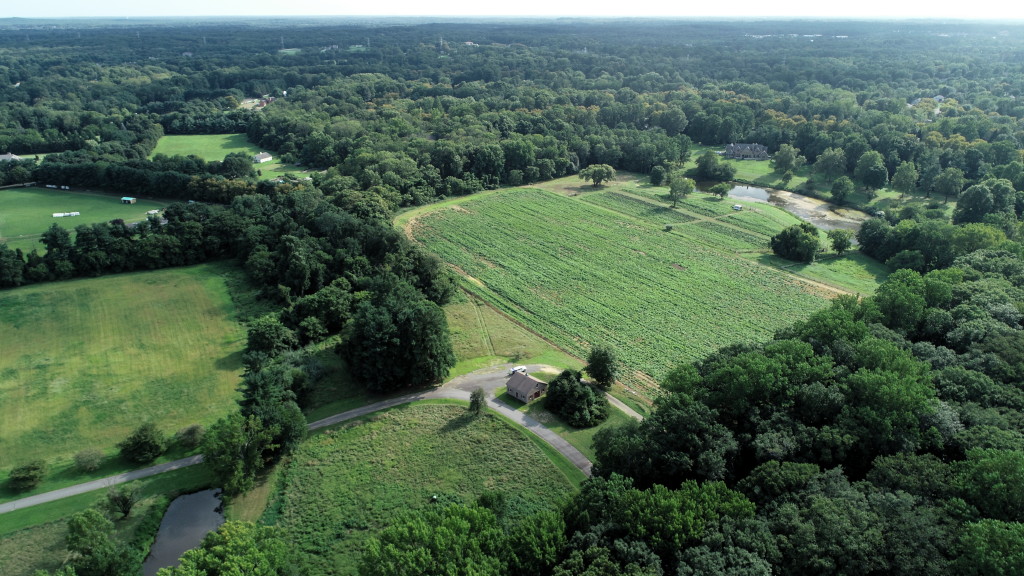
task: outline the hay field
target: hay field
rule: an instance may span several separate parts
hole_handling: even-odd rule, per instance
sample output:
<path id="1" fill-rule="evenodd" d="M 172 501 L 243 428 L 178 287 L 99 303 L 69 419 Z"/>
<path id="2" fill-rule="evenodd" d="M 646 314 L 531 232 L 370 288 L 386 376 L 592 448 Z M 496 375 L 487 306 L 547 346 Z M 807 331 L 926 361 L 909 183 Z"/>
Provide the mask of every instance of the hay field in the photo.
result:
<path id="1" fill-rule="evenodd" d="M 0 474 L 28 460 L 39 458 L 62 463 L 85 447 L 114 451 L 114 445 L 142 422 L 153 419 L 169 434 L 191 423 L 209 424 L 235 408 L 245 337 L 244 326 L 233 320 L 234 310 L 222 273 L 226 270 L 222 265 L 208 265 L 44 284 L 0 292 L 0 424 Z"/>

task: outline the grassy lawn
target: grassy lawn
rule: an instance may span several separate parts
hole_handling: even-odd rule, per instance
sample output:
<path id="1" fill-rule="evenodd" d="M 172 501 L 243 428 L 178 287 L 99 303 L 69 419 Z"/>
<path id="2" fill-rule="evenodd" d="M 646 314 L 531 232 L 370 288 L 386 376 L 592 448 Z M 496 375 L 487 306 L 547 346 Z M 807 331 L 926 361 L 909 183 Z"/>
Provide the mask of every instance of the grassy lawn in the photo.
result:
<path id="1" fill-rule="evenodd" d="M 504 363 L 531 364 L 545 364 L 574 369 L 582 368 L 584 362 L 561 351 L 550 343 L 516 323 L 479 299 L 471 295 L 458 302 L 448 304 L 445 308 L 457 363 L 448 378 L 452 378 L 483 368 Z"/>
<path id="2" fill-rule="evenodd" d="M 163 154 L 167 156 L 185 156 L 194 155 L 206 161 L 222 161 L 226 155 L 233 153 L 243 153 L 249 155 L 255 155 L 263 150 L 250 143 L 245 134 L 216 134 L 214 135 L 167 135 L 160 138 L 154 150 L 152 155 Z"/>
<path id="3" fill-rule="evenodd" d="M 575 356 L 583 357 L 592 343 L 604 342 L 615 346 L 629 369 L 657 378 L 677 362 L 696 359 L 724 345 L 737 341 L 766 339 L 779 328 L 827 305 L 827 299 L 785 273 L 743 257 L 738 253 L 767 250 L 767 232 L 783 228 L 775 212 L 759 219 L 736 220 L 730 207 L 694 196 L 668 216 L 681 222 L 670 232 L 664 231 L 664 221 L 650 219 L 651 210 L 664 214 L 632 192 L 638 185 L 627 180 L 592 192 L 574 193 L 579 180 L 565 179 L 546 184 L 545 188 L 565 187 L 562 193 L 533 189 L 512 189 L 462 199 L 459 204 L 446 203 L 405 223 L 415 237 L 461 272 L 465 288 Z M 631 382 L 642 387 L 651 383 L 641 378 Z"/>
<path id="4" fill-rule="evenodd" d="M 57 190 L 40 187 L 12 188 L 0 190 L 0 241 L 6 242 L 11 249 L 21 248 L 27 252 L 36 247 L 41 253 L 46 250 L 39 241 L 42 233 L 55 223 L 71 231 L 78 225 L 105 222 L 115 219 L 121 219 L 130 222 L 146 220 L 148 210 L 162 210 L 169 202 L 151 199 L 139 198 L 136 204 L 124 204 L 120 202 L 121 195 L 79 190 Z M 80 212 L 81 216 L 54 218 L 52 213 Z"/>
<path id="5" fill-rule="evenodd" d="M 394 520 L 397 514 L 432 505 L 431 501 L 472 503 L 485 489 L 505 492 L 511 517 L 520 518 L 533 511 L 550 506 L 575 490 L 577 478 L 571 481 L 526 432 L 493 415 L 469 419 L 465 404 L 419 403 L 389 410 L 312 437 L 301 445 L 283 472 L 283 487 L 266 513 L 266 519 L 282 528 L 301 559 L 297 571 L 304 574 L 353 574 L 366 539 Z"/>
<path id="6" fill-rule="evenodd" d="M 857 251 L 848 251 L 841 258 L 833 253 L 820 256 L 813 264 L 796 263 L 770 254 L 760 255 L 757 260 L 766 265 L 780 268 L 810 279 L 833 285 L 842 286 L 861 296 L 872 295 L 879 284 L 888 277 L 889 271 L 885 265 Z"/>
<path id="7" fill-rule="evenodd" d="M 39 458 L 49 460 L 56 468 L 67 465 L 73 454 L 84 448 L 99 448 L 111 453 L 115 444 L 142 422 L 153 419 L 168 434 L 193 423 L 208 425 L 234 408 L 246 331 L 235 319 L 235 310 L 223 276 L 238 270 L 225 264 L 206 265 L 44 284 L 0 292 L 0 410 L 0 474 L 25 461 Z"/>
<path id="8" fill-rule="evenodd" d="M 562 421 L 560 417 L 546 410 L 543 399 L 522 406 L 521 411 L 525 411 L 529 416 L 540 422 L 558 434 L 579 450 L 592 462 L 596 461 L 596 454 L 593 448 L 593 438 L 600 430 L 611 427 L 618 427 L 631 421 L 631 418 L 613 406 L 609 410 L 609 419 L 597 426 L 580 429 L 571 426 Z M 501 399 L 509 405 L 515 406 L 517 401 L 506 395 Z"/>
<path id="9" fill-rule="evenodd" d="M 169 156 L 180 155 L 184 156 L 195 155 L 207 161 L 221 161 L 230 153 L 243 153 L 250 156 L 266 151 L 249 142 L 245 134 L 217 134 L 215 135 L 170 135 L 161 137 L 152 155 L 161 154 Z M 302 167 L 280 162 L 275 154 L 271 151 L 275 160 L 254 166 L 261 173 L 260 178 L 266 180 L 283 177 L 290 174 L 300 178 L 304 176 Z"/>

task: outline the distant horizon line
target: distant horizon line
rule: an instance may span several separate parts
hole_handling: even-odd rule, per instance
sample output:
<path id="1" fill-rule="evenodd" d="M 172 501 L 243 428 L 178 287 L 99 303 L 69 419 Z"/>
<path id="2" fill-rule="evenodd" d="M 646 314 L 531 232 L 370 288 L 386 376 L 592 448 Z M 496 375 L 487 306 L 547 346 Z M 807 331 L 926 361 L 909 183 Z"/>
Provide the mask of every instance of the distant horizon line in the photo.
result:
<path id="1" fill-rule="evenodd" d="M 1024 23 L 1024 18 L 989 17 L 991 18 L 897 16 L 835 16 L 767 15 L 721 16 L 704 15 L 698 16 L 672 15 L 596 15 L 592 16 L 570 15 L 525 15 L 519 14 L 497 15 L 471 14 L 444 14 L 430 15 L 416 14 L 402 15 L 372 14 L 307 14 L 303 15 L 291 14 L 168 14 L 164 15 L 98 15 L 76 16 L 0 16 L 0 22 L 15 20 L 59 21 L 78 20 L 161 20 L 184 19 L 242 19 L 246 20 L 265 19 L 287 19 L 294 20 L 317 19 L 432 19 L 493 20 L 581 20 L 585 21 L 624 20 L 642 21 L 649 20 L 718 21 L 767 21 L 844 22 L 885 21 L 914 22 L 969 22 L 1015 24 Z"/>

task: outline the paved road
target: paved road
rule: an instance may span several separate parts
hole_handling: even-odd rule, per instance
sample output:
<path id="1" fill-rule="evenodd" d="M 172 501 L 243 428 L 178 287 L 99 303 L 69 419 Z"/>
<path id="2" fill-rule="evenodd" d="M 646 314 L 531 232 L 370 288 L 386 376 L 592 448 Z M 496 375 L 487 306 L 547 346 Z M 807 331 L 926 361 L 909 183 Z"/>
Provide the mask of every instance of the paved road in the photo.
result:
<path id="1" fill-rule="evenodd" d="M 534 419 L 493 398 L 495 389 L 504 385 L 507 378 L 507 366 L 497 371 L 492 368 L 455 378 L 440 388 L 428 391 L 412 393 L 381 401 L 341 413 L 310 423 L 309 430 L 315 430 L 413 401 L 427 399 L 452 399 L 469 400 L 471 391 L 479 387 L 486 390 L 488 398 L 488 406 L 492 409 L 537 435 L 551 445 L 588 476 L 591 472 L 592 463 L 572 445 Z M 194 465 L 202 462 L 202 456 L 198 455 L 48 492 L 0 504 L 0 514 L 60 499 Z M 639 415 L 621 404 L 621 409 L 639 419 Z M 529 365 L 529 370 L 534 371 L 546 368 L 539 365 Z"/>
<path id="2" fill-rule="evenodd" d="M 135 480 L 194 465 L 202 462 L 202 455 L 194 456 L 116 475 L 85 483 L 72 486 L 49 492 L 35 495 L 6 503 L 0 505 L 0 514 L 52 501 Z"/>

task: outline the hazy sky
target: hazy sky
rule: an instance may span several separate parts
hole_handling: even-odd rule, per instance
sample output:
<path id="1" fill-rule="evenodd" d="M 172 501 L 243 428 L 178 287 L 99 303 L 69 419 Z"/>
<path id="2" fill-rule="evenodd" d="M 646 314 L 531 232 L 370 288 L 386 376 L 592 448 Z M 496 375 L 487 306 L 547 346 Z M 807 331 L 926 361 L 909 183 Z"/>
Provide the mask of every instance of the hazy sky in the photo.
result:
<path id="1" fill-rule="evenodd" d="M 1013 0 L 940 1 L 928 3 L 887 0 L 791 0 L 787 1 L 753 0 L 712 1 L 684 0 L 583 1 L 579 0 L 515 0 L 500 2 L 481 0 L 394 0 L 374 1 L 340 0 L 180 0 L 157 2 L 142 0 L 50 0 L 43 2 L 9 1 L 0 9 L 0 17 L 172 16 L 231 15 L 362 15 L 416 16 L 425 15 L 493 16 L 597 16 L 754 17 L 899 18 L 942 18 L 1024 20 L 1024 3 Z"/>

